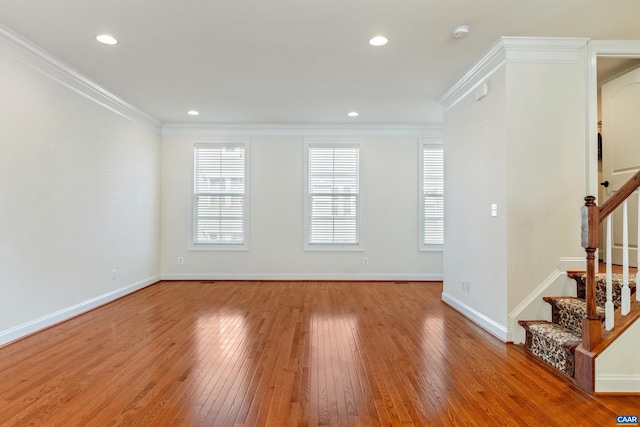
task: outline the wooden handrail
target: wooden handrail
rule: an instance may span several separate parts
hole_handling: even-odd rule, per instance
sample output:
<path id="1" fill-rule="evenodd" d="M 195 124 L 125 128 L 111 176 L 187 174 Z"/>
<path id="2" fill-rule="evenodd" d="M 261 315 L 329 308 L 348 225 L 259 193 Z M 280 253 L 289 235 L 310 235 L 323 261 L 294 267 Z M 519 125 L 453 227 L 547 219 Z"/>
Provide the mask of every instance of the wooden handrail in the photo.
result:
<path id="1" fill-rule="evenodd" d="M 600 222 L 615 210 L 626 199 L 636 190 L 640 187 L 640 171 L 639 171 L 628 181 L 610 198 L 600 207 Z M 596 231 L 598 228 L 596 225 Z"/>

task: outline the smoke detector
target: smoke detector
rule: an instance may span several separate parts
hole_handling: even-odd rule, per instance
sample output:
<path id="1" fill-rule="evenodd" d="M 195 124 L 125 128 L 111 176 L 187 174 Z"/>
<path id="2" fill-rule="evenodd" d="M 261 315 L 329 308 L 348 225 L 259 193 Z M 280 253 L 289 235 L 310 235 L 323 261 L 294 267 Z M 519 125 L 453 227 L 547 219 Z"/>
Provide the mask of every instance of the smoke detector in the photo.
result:
<path id="1" fill-rule="evenodd" d="M 469 33 L 470 31 L 470 27 L 468 26 L 458 26 L 453 29 L 452 34 L 454 38 L 458 39 L 466 37 Z"/>

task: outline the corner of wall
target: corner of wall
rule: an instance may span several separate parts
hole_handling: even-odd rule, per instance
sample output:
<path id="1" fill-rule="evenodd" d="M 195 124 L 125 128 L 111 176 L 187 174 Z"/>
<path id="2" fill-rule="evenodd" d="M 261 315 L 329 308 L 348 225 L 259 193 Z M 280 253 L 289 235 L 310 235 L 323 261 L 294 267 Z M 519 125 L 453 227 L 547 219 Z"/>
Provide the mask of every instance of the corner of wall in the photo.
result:
<path id="1" fill-rule="evenodd" d="M 155 275 L 132 284 L 106 293 L 74 305 L 49 314 L 0 332 L 0 347 L 39 331 L 70 319 L 106 304 L 158 282 L 160 279 L 160 275 Z"/>

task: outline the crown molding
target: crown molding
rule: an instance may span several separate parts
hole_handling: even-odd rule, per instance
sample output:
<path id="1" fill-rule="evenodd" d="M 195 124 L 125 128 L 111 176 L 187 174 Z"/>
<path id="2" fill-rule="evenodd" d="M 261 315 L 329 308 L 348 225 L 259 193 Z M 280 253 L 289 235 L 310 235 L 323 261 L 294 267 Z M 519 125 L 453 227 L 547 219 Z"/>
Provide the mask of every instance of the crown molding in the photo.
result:
<path id="1" fill-rule="evenodd" d="M 527 37 L 501 37 L 480 60 L 475 63 L 439 100 L 445 112 L 451 108 L 476 88 L 501 67 L 508 63 L 529 63 L 560 64 L 577 63 L 580 58 L 580 51 L 587 46 L 590 39 L 586 38 Z"/>
<path id="2" fill-rule="evenodd" d="M 90 100 L 119 115 L 132 121 L 152 127 L 159 131 L 162 126 L 161 122 L 133 106 L 105 89 L 98 84 L 55 57 L 1 24 L 0 25 L 0 52 L 17 61 L 37 71 Z"/>
<path id="3" fill-rule="evenodd" d="M 376 137 L 384 137 L 442 138 L 442 125 L 420 125 L 384 124 L 359 125 L 343 124 L 329 124 L 325 125 L 307 124 L 205 124 L 167 123 L 162 128 L 162 136 L 292 136 L 309 137 L 318 136 L 325 137 L 329 136 Z"/>

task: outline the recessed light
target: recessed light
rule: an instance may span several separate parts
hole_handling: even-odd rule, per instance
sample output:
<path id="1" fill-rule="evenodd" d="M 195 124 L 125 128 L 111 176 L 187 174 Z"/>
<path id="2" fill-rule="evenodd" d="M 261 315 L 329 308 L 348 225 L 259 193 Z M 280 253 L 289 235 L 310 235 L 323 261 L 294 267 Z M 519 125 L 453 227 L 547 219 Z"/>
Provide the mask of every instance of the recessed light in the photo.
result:
<path id="1" fill-rule="evenodd" d="M 468 26 L 458 26 L 453 29 L 452 32 L 453 37 L 458 39 L 466 37 L 468 35 L 470 31 L 470 27 Z"/>
<path id="2" fill-rule="evenodd" d="M 388 43 L 388 39 L 386 37 L 382 36 L 377 36 L 375 37 L 374 37 L 369 40 L 369 44 L 373 46 L 382 46 L 387 44 Z"/>
<path id="3" fill-rule="evenodd" d="M 104 34 L 96 36 L 96 39 L 100 42 L 104 44 L 110 45 L 114 45 L 118 43 L 118 42 L 119 41 L 112 36 L 107 34 Z"/>
<path id="4" fill-rule="evenodd" d="M 350 117 L 355 117 L 359 116 L 359 113 L 354 111 L 353 111 L 346 114 Z"/>
<path id="5" fill-rule="evenodd" d="M 186 113 L 189 115 L 194 116 L 198 116 L 200 113 L 196 110 L 190 110 Z"/>

